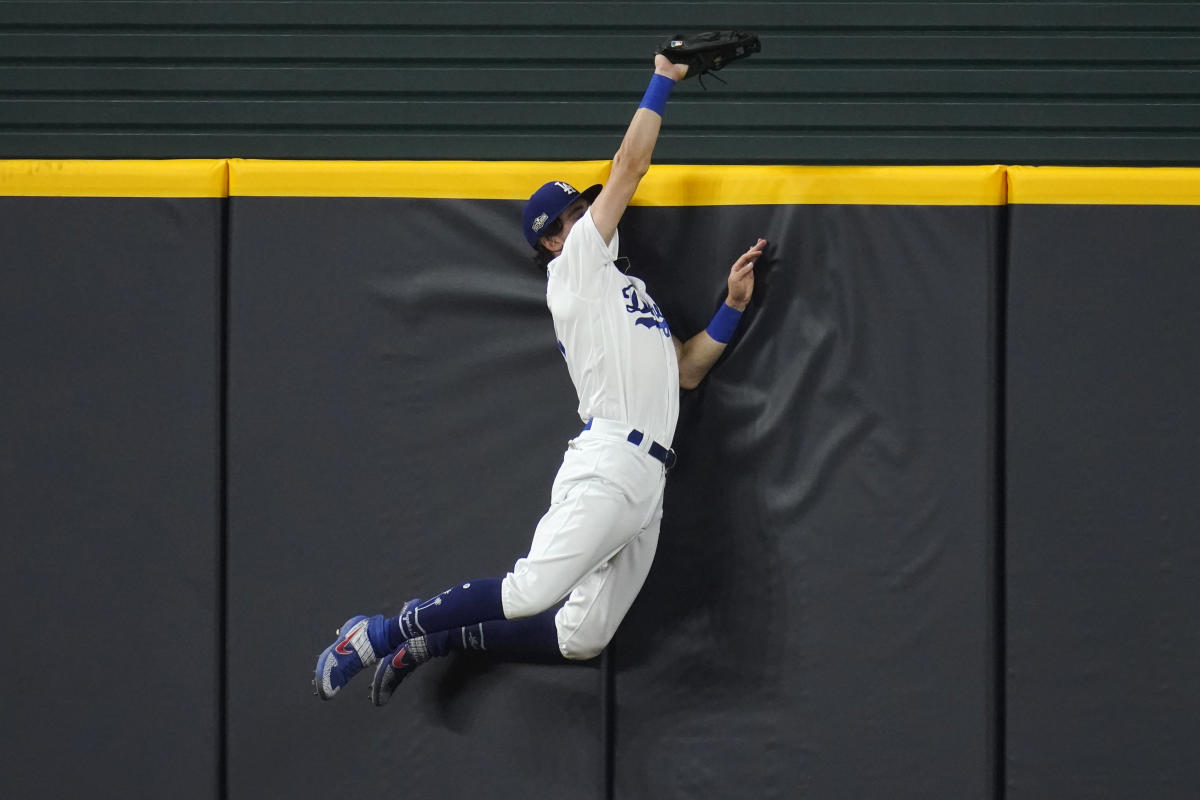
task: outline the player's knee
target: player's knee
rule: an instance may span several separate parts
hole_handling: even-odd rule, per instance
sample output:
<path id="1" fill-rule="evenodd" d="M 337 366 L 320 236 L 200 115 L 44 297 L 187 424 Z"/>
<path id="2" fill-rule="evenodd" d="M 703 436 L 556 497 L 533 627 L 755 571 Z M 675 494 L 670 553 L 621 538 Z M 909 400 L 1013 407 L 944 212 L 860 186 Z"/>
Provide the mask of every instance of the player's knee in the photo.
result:
<path id="1" fill-rule="evenodd" d="M 566 659 L 581 661 L 597 658 L 603 651 L 608 642 L 591 641 L 574 638 L 560 644 L 560 650 Z"/>
<path id="2" fill-rule="evenodd" d="M 610 641 L 614 632 L 609 630 L 607 626 L 591 624 L 574 624 L 561 613 L 556 620 L 559 636 L 560 650 L 566 658 L 573 660 L 588 660 L 598 657 Z"/>

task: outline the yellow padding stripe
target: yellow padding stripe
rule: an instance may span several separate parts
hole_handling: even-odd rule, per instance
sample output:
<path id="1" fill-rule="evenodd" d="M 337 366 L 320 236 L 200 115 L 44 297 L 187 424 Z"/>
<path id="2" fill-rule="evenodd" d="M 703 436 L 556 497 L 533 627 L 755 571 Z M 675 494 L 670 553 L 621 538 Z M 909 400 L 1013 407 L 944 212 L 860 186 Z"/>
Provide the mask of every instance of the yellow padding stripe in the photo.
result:
<path id="1" fill-rule="evenodd" d="M 1003 167 L 996 165 L 957 167 L 819 167 L 793 166 L 717 166 L 705 167 L 664 165 L 654 167 L 642 182 L 634 199 L 634 205 L 665 206 L 830 204 L 871 205 L 959 206 L 1002 205 L 1007 201 Z"/>
<path id="2" fill-rule="evenodd" d="M 1014 166 L 1008 168 L 1009 202 L 1015 204 L 1128 205 L 1200 205 L 1200 168 L 1140 168 L 1040 167 Z"/>
<path id="3" fill-rule="evenodd" d="M 957 167 L 841 167 L 657 165 L 642 182 L 633 205 L 666 206 L 820 204 L 939 205 L 1059 204 L 1200 205 L 1200 168 L 1005 167 L 992 165 Z M 606 179 L 612 162 L 367 162 L 189 159 L 160 161 L 0 160 L 0 196 L 149 197 L 223 197 L 229 194 L 248 196 L 449 198 L 522 200 L 548 179 L 563 179 L 581 188 Z"/>
<path id="4" fill-rule="evenodd" d="M 1007 201 L 1003 165 L 952 167 L 845 167 L 658 165 L 643 179 L 632 205 L 657 206 L 773 205 L 788 204 L 971 205 L 1002 205 Z M 234 196 L 457 198 L 523 200 L 547 180 L 565 180 L 580 189 L 606 180 L 612 162 L 379 162 L 230 160 L 230 193 Z"/>
<path id="5" fill-rule="evenodd" d="M 228 168 L 225 159 L 189 159 L 185 160 L 121 160 L 103 161 L 81 160 L 0 160 L 0 196 L 119 197 L 142 197 L 219 198 L 228 196 Z"/>
<path id="6" fill-rule="evenodd" d="M 417 161 L 290 161 L 230 159 L 230 192 L 232 196 L 452 198 L 471 199 L 525 199 L 539 186 L 549 180 L 564 180 L 582 189 L 606 178 L 611 162 L 603 161 L 543 163 L 539 162 Z"/>

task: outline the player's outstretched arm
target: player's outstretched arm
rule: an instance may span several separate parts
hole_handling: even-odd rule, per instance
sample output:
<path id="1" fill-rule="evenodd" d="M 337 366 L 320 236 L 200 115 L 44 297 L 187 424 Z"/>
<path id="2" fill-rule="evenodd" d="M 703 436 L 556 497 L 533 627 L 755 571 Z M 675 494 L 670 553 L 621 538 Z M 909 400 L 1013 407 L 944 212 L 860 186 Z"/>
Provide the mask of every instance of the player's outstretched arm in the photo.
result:
<path id="1" fill-rule="evenodd" d="M 637 110 L 613 159 L 610 175 L 603 189 L 591 207 L 592 218 L 605 242 L 610 243 L 620 221 L 641 180 L 649 169 L 652 155 L 660 131 L 662 119 L 661 112 L 673 83 L 685 77 L 688 67 L 684 64 L 675 64 L 660 54 L 655 57 L 655 71 L 645 97 Z"/>
<path id="2" fill-rule="evenodd" d="M 739 321 L 753 294 L 754 282 L 754 266 L 766 247 L 768 241 L 760 238 L 753 247 L 735 261 L 728 277 L 728 293 L 725 301 L 707 328 L 681 344 L 675 339 L 679 366 L 680 386 L 684 389 L 694 389 L 701 383 L 725 349 Z"/>

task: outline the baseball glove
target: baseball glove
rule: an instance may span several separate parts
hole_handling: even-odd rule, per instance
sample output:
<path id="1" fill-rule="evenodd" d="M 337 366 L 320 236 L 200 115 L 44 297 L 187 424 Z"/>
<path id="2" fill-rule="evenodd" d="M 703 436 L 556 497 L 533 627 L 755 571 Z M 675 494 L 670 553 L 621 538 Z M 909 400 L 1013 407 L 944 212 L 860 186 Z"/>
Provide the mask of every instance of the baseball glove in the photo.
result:
<path id="1" fill-rule="evenodd" d="M 665 56 L 673 63 L 689 65 L 685 78 L 714 73 L 732 62 L 746 58 L 762 49 L 756 34 L 735 30 L 711 31 L 687 35 L 678 34 L 661 46 L 656 52 Z"/>

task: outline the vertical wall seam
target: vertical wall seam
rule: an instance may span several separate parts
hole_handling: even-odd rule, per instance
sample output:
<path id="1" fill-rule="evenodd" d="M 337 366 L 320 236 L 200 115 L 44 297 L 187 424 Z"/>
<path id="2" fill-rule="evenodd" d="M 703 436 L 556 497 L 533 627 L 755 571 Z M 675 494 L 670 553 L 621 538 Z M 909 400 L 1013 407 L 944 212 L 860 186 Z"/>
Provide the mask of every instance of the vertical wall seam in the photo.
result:
<path id="1" fill-rule="evenodd" d="M 1006 204 L 1001 210 L 996 271 L 995 324 L 995 375 L 994 424 L 993 428 L 994 480 L 993 512 L 994 536 L 994 633 L 993 698 L 995 719 L 994 734 L 994 793 L 996 800 L 1004 800 L 1006 794 L 1007 678 L 1006 506 L 1007 368 L 1007 327 L 1009 247 L 1011 206 Z"/>
<path id="2" fill-rule="evenodd" d="M 230 224 L 230 199 L 228 195 L 228 162 L 225 162 L 226 176 L 226 196 L 221 199 L 218 310 L 219 349 L 218 354 L 218 572 L 217 578 L 218 594 L 217 646 L 218 656 L 218 712 L 217 793 L 219 800 L 228 800 L 228 677 L 227 673 L 228 571 L 229 499 L 228 486 L 229 464 L 229 395 L 230 377 L 229 364 L 230 251 L 231 247 Z"/>

